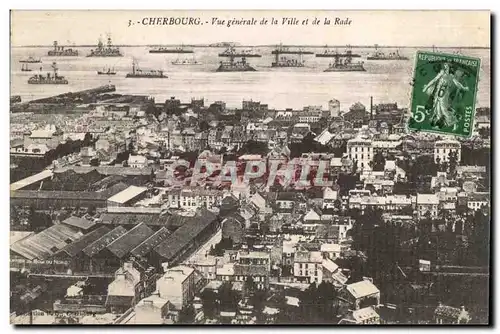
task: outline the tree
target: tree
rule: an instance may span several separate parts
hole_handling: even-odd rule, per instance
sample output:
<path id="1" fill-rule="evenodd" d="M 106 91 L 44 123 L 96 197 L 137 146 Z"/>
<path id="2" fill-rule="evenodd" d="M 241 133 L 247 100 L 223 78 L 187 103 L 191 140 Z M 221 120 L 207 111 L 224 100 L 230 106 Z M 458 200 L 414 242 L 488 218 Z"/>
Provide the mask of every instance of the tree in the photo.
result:
<path id="1" fill-rule="evenodd" d="M 179 313 L 179 323 L 184 324 L 190 324 L 194 323 L 196 313 L 193 304 L 189 304 L 184 307 L 183 307 Z"/>
<path id="2" fill-rule="evenodd" d="M 235 311 L 236 309 L 239 298 L 237 294 L 232 288 L 232 284 L 233 283 L 225 281 L 219 289 L 218 299 L 220 304 L 220 310 L 223 311 Z"/>
<path id="3" fill-rule="evenodd" d="M 217 300 L 218 296 L 217 295 L 213 290 L 206 289 L 202 292 L 201 297 L 203 308 L 203 310 L 205 317 L 211 319 L 215 318 L 218 313 L 219 305 Z"/>
<path id="4" fill-rule="evenodd" d="M 378 152 L 374 154 L 373 161 L 373 171 L 384 171 L 385 165 L 385 158 L 381 152 Z"/>
<path id="5" fill-rule="evenodd" d="M 248 295 L 252 295 L 256 289 L 256 285 L 252 277 L 251 276 L 247 276 L 247 277 L 244 284 L 245 293 L 248 297 Z"/>

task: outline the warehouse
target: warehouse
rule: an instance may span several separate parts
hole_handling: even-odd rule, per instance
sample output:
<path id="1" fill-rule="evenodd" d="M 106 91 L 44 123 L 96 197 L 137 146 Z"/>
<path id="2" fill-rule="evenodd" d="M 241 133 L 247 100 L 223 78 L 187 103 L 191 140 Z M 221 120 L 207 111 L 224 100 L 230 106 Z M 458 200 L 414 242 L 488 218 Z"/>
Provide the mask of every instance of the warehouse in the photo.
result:
<path id="1" fill-rule="evenodd" d="M 155 256 L 155 261 L 154 265 L 160 267 L 162 262 L 168 262 L 170 266 L 174 265 L 183 261 L 190 250 L 195 250 L 204 242 L 216 232 L 219 226 L 218 217 L 214 214 L 204 208 L 201 212 L 199 212 L 196 218 L 188 221 L 173 233 L 164 241 L 154 248 Z"/>
<path id="2" fill-rule="evenodd" d="M 130 206 L 134 202 L 136 202 L 145 197 L 148 188 L 144 187 L 131 186 L 126 189 L 108 198 L 107 203 L 107 207 L 119 207 Z"/>

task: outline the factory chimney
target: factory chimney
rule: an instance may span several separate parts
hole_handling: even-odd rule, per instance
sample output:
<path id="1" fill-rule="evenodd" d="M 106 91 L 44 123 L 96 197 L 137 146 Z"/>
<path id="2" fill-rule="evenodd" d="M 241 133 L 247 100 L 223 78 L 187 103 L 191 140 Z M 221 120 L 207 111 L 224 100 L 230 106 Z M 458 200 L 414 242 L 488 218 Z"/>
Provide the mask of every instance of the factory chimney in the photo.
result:
<path id="1" fill-rule="evenodd" d="M 373 118 L 373 96 L 370 96 L 370 120 L 374 119 Z"/>

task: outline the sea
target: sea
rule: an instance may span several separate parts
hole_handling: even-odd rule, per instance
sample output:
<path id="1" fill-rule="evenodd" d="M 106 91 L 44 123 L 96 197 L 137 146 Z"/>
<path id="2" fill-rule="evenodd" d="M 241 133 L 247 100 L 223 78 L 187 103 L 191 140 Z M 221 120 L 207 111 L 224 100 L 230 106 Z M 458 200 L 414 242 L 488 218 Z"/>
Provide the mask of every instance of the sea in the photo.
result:
<path id="1" fill-rule="evenodd" d="M 326 108 L 330 99 L 340 100 L 342 110 L 347 110 L 353 103 L 360 102 L 368 107 L 372 96 L 375 104 L 395 102 L 401 107 L 409 107 L 414 61 L 417 48 L 402 48 L 398 50 L 401 55 L 409 57 L 409 60 L 367 60 L 366 56 L 375 50 L 371 48 L 355 48 L 352 52 L 362 55 L 352 61 L 363 61 L 367 72 L 323 72 L 334 59 L 314 57 L 315 55 L 302 55 L 306 65 L 302 68 L 272 68 L 271 64 L 274 60 L 273 47 L 259 47 L 252 50 L 261 54 L 262 58 L 246 58 L 257 71 L 251 72 L 222 73 L 216 71 L 220 61 L 227 60 L 217 55 L 225 49 L 220 47 L 193 47 L 194 54 L 150 54 L 148 47 L 120 47 L 124 56 L 117 58 L 94 58 L 86 57 L 91 48 L 77 47 L 80 57 L 48 57 L 47 53 L 52 47 L 16 47 L 11 49 L 11 95 L 20 95 L 23 102 L 68 92 L 73 92 L 111 83 L 116 86 L 117 93 L 153 96 L 157 104 L 173 97 L 179 98 L 182 102 L 188 102 L 193 98 L 205 98 L 205 105 L 218 101 L 225 101 L 228 108 L 239 108 L 244 100 L 252 100 L 267 104 L 272 109 L 292 108 L 297 109 L 312 105 Z M 481 58 L 481 68 L 476 107 L 490 107 L 490 49 L 461 48 L 437 50 L 444 53 L 454 53 Z M 69 81 L 69 85 L 31 85 L 26 82 L 32 74 L 49 72 L 53 62 L 57 62 L 59 73 Z M 168 75 L 168 79 L 149 79 L 125 78 L 126 74 L 130 72 L 134 59 L 143 70 L 148 69 L 162 70 Z M 31 72 L 22 72 L 19 60 L 29 56 L 42 58 L 42 63 L 30 64 Z M 173 65 L 172 62 L 178 59 L 194 59 L 202 65 Z M 97 71 L 105 67 L 113 67 L 118 74 L 111 76 L 97 75 Z M 315 53 L 323 53 L 324 47 L 306 48 Z M 417 49 L 425 52 L 433 49 Z M 387 53 L 395 50 L 381 50 Z"/>

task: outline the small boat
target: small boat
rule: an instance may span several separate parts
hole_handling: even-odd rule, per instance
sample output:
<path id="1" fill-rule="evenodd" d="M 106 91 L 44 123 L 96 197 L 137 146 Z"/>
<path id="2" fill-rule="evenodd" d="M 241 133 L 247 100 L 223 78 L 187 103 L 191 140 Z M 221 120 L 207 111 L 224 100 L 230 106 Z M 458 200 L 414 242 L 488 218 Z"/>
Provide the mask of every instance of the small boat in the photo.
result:
<path id="1" fill-rule="evenodd" d="M 174 65 L 202 65 L 202 63 L 197 61 L 197 60 L 193 58 L 194 59 L 176 59 L 176 60 L 171 62 L 173 66 Z"/>
<path id="2" fill-rule="evenodd" d="M 41 63 L 41 59 L 39 58 L 35 58 L 31 56 L 27 57 L 29 58 L 22 59 L 18 62 L 23 63 Z"/>
<path id="3" fill-rule="evenodd" d="M 109 67 L 107 68 L 103 68 L 103 70 L 101 71 L 97 71 L 97 74 L 100 75 L 114 75 L 116 74 L 116 70 L 115 72 L 114 68 L 109 68 Z"/>
<path id="4" fill-rule="evenodd" d="M 30 72 L 33 70 L 27 67 L 29 66 L 27 64 L 23 64 L 21 70 L 23 72 Z"/>

